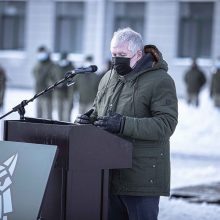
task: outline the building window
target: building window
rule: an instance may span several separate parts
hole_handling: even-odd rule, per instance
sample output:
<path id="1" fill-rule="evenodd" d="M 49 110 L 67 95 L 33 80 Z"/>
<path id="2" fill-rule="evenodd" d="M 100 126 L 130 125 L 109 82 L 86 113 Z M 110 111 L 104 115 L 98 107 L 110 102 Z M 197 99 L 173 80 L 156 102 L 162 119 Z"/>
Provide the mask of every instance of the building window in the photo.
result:
<path id="1" fill-rule="evenodd" d="M 213 12 L 214 4 L 210 2 L 196 3 L 195 2 L 191 3 L 180 3 L 180 17 L 179 28 L 178 51 L 178 57 L 192 57 L 197 58 L 195 57 L 209 58 L 211 54 L 212 29 L 213 23 Z"/>
<path id="2" fill-rule="evenodd" d="M 4 2 L 0 2 L 0 50 L 23 50 L 24 48 L 25 36 L 25 19 L 26 3 L 21 1 L 2 1 Z"/>
<path id="3" fill-rule="evenodd" d="M 84 3 L 82 2 L 59 2 L 57 3 L 56 4 L 56 30 L 55 45 L 55 49 L 57 52 L 68 51 L 66 52 L 80 53 L 82 52 L 83 42 L 83 33 L 84 21 L 83 17 L 84 13 Z"/>
<path id="4" fill-rule="evenodd" d="M 145 3 L 140 2 L 136 3 L 126 2 L 116 2 L 115 5 L 115 24 L 114 31 L 118 30 L 120 28 L 130 27 L 131 28 L 139 33 L 144 37 L 143 35 L 144 31 L 144 21 L 145 7 Z"/>

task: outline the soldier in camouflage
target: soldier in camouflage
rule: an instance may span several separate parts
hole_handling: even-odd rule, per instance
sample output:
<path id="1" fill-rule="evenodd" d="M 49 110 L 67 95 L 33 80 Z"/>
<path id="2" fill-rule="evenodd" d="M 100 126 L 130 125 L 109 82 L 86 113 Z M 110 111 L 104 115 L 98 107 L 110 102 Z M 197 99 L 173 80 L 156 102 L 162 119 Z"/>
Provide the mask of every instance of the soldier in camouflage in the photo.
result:
<path id="1" fill-rule="evenodd" d="M 58 110 L 58 116 L 59 120 L 64 121 L 70 121 L 71 113 L 71 112 L 73 108 L 73 97 L 74 93 L 73 90 L 73 86 L 68 86 L 64 83 L 57 88 L 56 93 L 57 102 Z M 74 69 L 74 67 L 72 63 L 68 60 L 68 54 L 65 52 L 63 52 L 58 63 L 60 70 L 59 74 L 57 76 L 57 80 L 64 78 L 65 73 L 67 73 L 69 71 Z"/>
<path id="2" fill-rule="evenodd" d="M 188 104 L 192 104 L 198 107 L 199 105 L 199 94 L 202 88 L 206 82 L 206 78 L 204 73 L 203 72 L 199 67 L 196 62 L 196 60 L 193 60 L 192 66 L 190 68 L 186 73 L 184 77 L 184 80 L 186 84 L 187 90 L 187 100 Z"/>
<path id="3" fill-rule="evenodd" d="M 4 103 L 4 97 L 6 85 L 6 74 L 4 69 L 0 66 L 0 111 L 3 107 Z"/>
<path id="4" fill-rule="evenodd" d="M 38 93 L 49 87 L 51 85 L 56 81 L 56 75 L 58 75 L 60 70 L 58 66 L 50 59 L 50 54 L 47 48 L 43 46 L 42 46 L 38 48 L 37 53 L 37 63 L 34 68 L 33 73 L 35 80 L 35 89 L 36 93 Z M 53 93 L 49 92 L 43 95 L 38 98 L 37 99 L 37 117 L 40 118 L 52 119 L 52 103 Z"/>
<path id="5" fill-rule="evenodd" d="M 79 96 L 79 113 L 81 114 L 88 110 L 88 109 L 92 107 L 94 99 L 96 95 L 98 88 L 98 84 L 100 80 L 100 77 L 95 73 L 90 73 L 88 74 L 80 74 L 75 77 L 74 82 L 75 80 L 74 88 L 75 92 L 78 92 Z M 93 60 L 92 56 L 87 56 L 85 60 L 84 67 L 87 67 L 93 64 Z"/>
<path id="6" fill-rule="evenodd" d="M 210 95 L 213 98 L 215 107 L 220 108 L 220 56 L 216 62 L 216 70 L 212 76 L 211 82 Z"/>

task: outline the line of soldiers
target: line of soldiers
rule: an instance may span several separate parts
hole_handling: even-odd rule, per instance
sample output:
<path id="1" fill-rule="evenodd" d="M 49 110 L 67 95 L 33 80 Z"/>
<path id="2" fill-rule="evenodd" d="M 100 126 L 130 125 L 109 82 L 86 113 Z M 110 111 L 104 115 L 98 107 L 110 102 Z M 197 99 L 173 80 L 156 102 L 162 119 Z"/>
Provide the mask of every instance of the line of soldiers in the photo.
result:
<path id="1" fill-rule="evenodd" d="M 88 74 L 81 74 L 74 77 L 74 85 L 69 87 L 65 84 L 59 85 L 56 89 L 54 93 L 50 92 L 47 94 L 42 96 L 37 99 L 37 118 L 43 118 L 52 119 L 53 103 L 57 106 L 59 120 L 64 121 L 71 121 L 71 112 L 74 106 L 73 102 L 75 93 L 79 93 L 79 113 L 83 113 L 91 107 L 95 98 L 98 87 L 100 76 L 94 73 Z M 74 69 L 74 65 L 68 60 L 68 53 L 62 53 L 59 61 L 55 63 L 51 60 L 49 51 L 46 47 L 42 46 L 38 48 L 37 57 L 38 61 L 33 71 L 35 79 L 35 90 L 37 94 L 42 91 L 61 79 L 65 77 L 64 74 L 69 71 Z M 84 62 L 85 67 L 91 65 L 93 60 L 91 56 L 87 56 L 85 64 Z"/>
<path id="2" fill-rule="evenodd" d="M 37 117 L 40 118 L 52 119 L 53 103 L 55 97 L 59 120 L 64 121 L 71 121 L 71 113 L 74 106 L 74 95 L 78 93 L 79 95 L 79 113 L 83 113 L 91 107 L 95 98 L 99 82 L 103 74 L 98 75 L 94 73 L 77 75 L 74 79 L 75 84 L 69 87 L 65 84 L 59 86 L 54 92 L 56 93 L 50 92 L 40 97 L 36 100 L 37 104 Z M 47 88 L 60 79 L 64 78 L 64 73 L 74 69 L 74 65 L 68 59 L 68 53 L 62 53 L 59 62 L 55 63 L 51 60 L 49 51 L 46 47 L 42 46 L 38 48 L 37 55 L 37 59 L 38 61 L 34 68 L 33 72 L 35 80 L 35 92 L 38 93 Z M 200 69 L 195 60 L 194 59 L 192 65 L 183 77 L 186 84 L 187 92 L 187 102 L 196 106 L 199 106 L 199 93 L 207 81 L 204 72 Z M 215 64 L 216 69 L 212 75 L 210 90 L 210 96 L 213 100 L 216 107 L 220 108 L 220 56 Z M 6 84 L 6 73 L 2 67 L 0 67 L 0 110 L 2 110 L 4 103 L 4 99 Z M 86 67 L 92 64 L 92 57 L 88 56 L 84 65 Z M 110 68 L 111 62 L 108 62 L 106 70 Z"/>
<path id="3" fill-rule="evenodd" d="M 204 73 L 199 67 L 195 59 L 194 58 L 191 66 L 189 70 L 185 73 L 184 78 L 185 84 L 186 82 L 187 100 L 188 104 L 191 104 L 196 106 L 197 108 L 199 105 L 199 94 L 202 88 L 205 84 L 207 80 L 205 75 Z M 213 98 L 214 104 L 216 107 L 220 108 L 220 58 L 216 61 L 215 67 L 216 67 L 211 79 L 210 93 L 210 97 Z"/>

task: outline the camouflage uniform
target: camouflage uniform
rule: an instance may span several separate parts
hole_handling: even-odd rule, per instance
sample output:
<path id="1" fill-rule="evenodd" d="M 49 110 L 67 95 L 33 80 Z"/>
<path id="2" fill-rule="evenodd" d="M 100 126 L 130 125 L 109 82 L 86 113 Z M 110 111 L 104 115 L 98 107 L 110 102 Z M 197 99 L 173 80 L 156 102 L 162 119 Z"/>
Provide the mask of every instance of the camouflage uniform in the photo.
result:
<path id="1" fill-rule="evenodd" d="M 90 74 L 80 74 L 75 77 L 75 83 L 73 86 L 75 91 L 77 91 L 79 95 L 79 113 L 81 114 L 85 113 L 88 109 L 92 107 L 98 88 L 98 84 L 100 80 L 100 78 L 97 74 L 93 73 L 88 73 Z"/>
<path id="2" fill-rule="evenodd" d="M 4 70 L 1 66 L 0 69 L 0 110 L 3 106 L 4 102 L 4 97 L 6 85 L 6 75 Z"/>
<path id="3" fill-rule="evenodd" d="M 188 96 L 187 100 L 189 104 L 191 103 L 196 105 L 197 107 L 199 104 L 199 94 L 203 85 L 206 83 L 206 78 L 204 73 L 199 69 L 197 65 L 195 65 L 188 71 L 187 71 L 184 77 L 184 80 L 186 84 L 187 88 L 187 96 Z"/>
<path id="4" fill-rule="evenodd" d="M 220 108 L 220 67 L 218 70 L 217 68 L 216 74 L 215 72 L 212 76 L 211 85 L 210 96 L 213 98 L 215 106 L 219 108 Z"/>
<path id="5" fill-rule="evenodd" d="M 58 69 L 60 68 L 49 59 L 45 60 L 47 61 L 42 61 L 38 62 L 34 68 L 33 72 L 35 79 L 35 89 L 36 93 L 38 93 L 44 90 L 50 86 L 54 83 L 56 79 L 56 75 L 58 75 L 60 70 Z M 48 93 L 43 95 L 38 98 L 37 99 L 37 117 L 41 118 L 52 119 L 52 94 L 53 93 L 49 92 Z"/>
<path id="6" fill-rule="evenodd" d="M 58 88 L 56 90 L 56 94 L 58 110 L 58 116 L 59 120 L 64 121 L 71 121 L 71 112 L 73 108 L 73 94 L 74 94 L 73 90 L 73 86 L 69 86 L 69 88 L 65 83 L 58 86 Z M 57 80 L 60 80 L 65 77 L 64 74 L 69 71 L 73 69 L 74 67 L 71 62 L 67 61 L 67 64 L 64 66 L 59 65 L 60 70 L 58 75 L 56 76 L 58 77 Z"/>

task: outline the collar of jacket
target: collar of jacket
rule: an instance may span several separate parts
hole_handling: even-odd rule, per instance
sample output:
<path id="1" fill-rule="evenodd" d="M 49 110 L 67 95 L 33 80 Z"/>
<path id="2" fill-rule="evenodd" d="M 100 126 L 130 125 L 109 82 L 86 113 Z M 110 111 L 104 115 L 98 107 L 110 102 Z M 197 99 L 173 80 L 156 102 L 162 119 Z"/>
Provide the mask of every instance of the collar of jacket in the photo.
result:
<path id="1" fill-rule="evenodd" d="M 133 81 L 139 76 L 153 70 L 162 69 L 166 71 L 167 73 L 168 69 L 168 66 L 165 60 L 163 60 L 163 57 L 161 53 L 157 48 L 156 46 L 152 45 L 148 45 L 144 46 L 144 54 L 142 58 L 138 61 L 135 67 L 131 72 L 124 76 L 121 76 L 114 72 L 113 77 L 115 77 L 123 82 Z"/>

